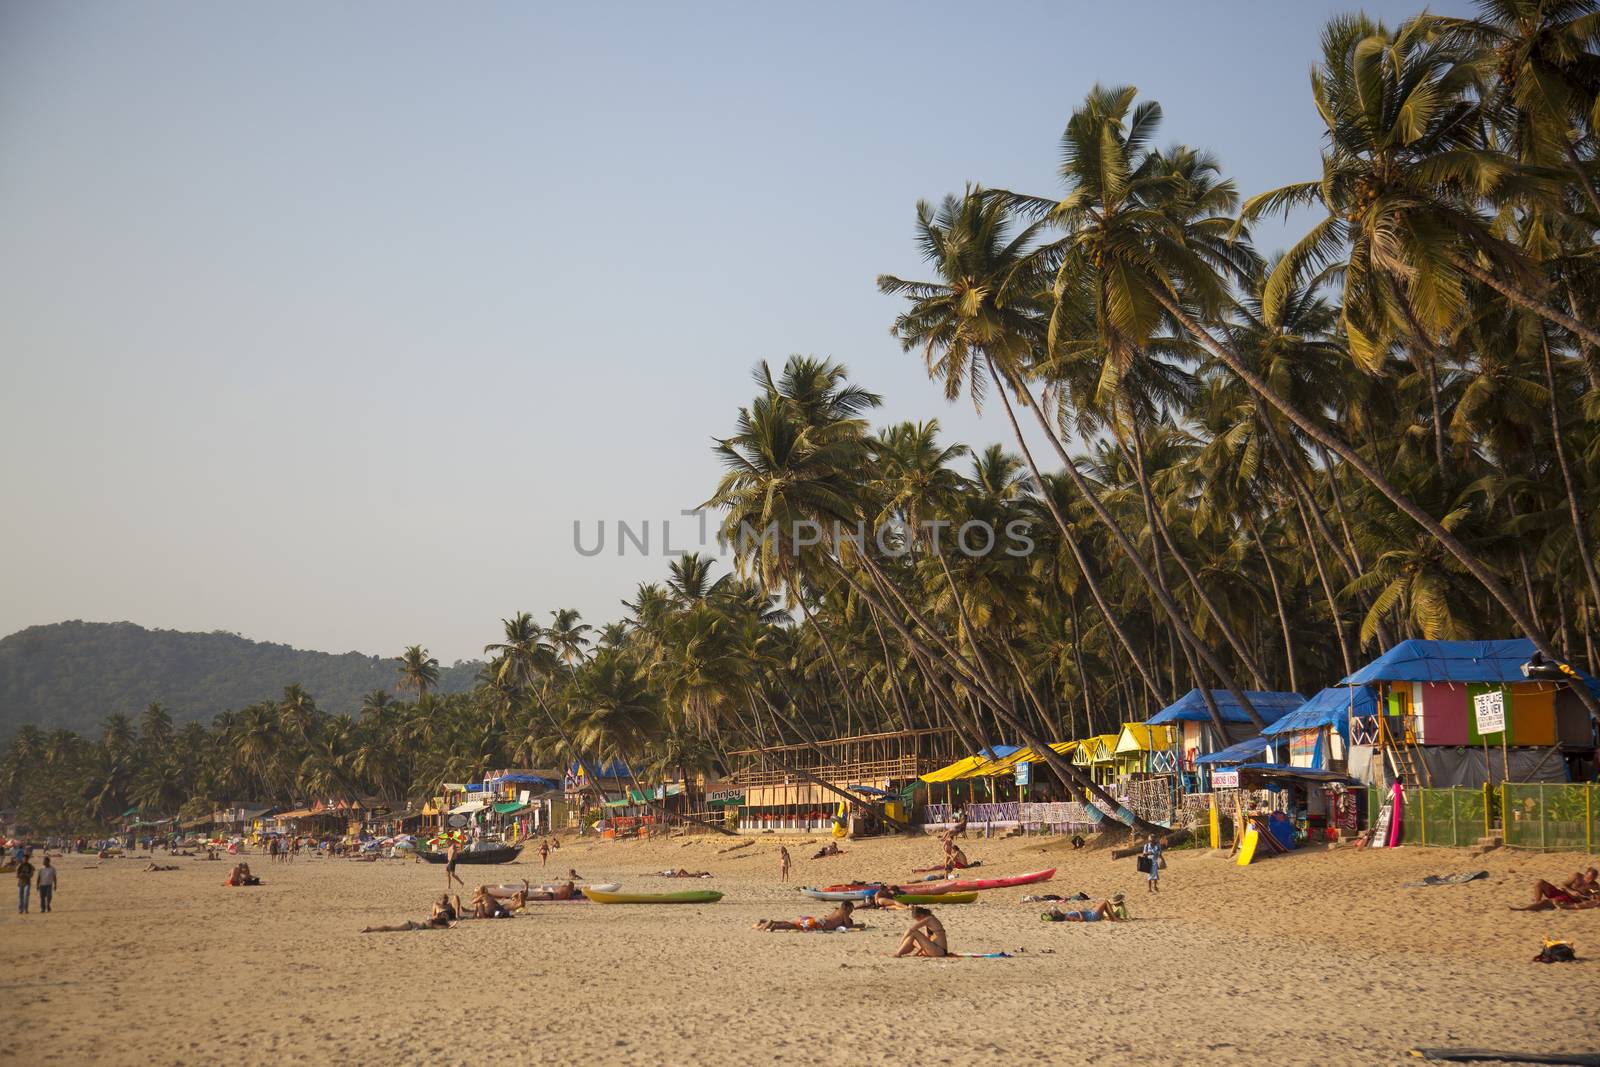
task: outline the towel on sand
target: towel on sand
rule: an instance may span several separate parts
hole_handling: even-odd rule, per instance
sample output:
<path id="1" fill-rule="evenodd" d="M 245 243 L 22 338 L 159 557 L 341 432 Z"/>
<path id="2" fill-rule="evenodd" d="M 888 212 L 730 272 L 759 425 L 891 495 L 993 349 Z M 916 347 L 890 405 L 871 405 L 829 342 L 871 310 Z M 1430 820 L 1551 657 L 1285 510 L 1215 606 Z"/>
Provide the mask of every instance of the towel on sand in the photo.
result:
<path id="1" fill-rule="evenodd" d="M 1463 884 L 1488 877 L 1490 872 L 1484 871 L 1463 872 L 1447 875 L 1428 875 L 1421 882 L 1403 883 L 1404 887 L 1413 888 Z"/>

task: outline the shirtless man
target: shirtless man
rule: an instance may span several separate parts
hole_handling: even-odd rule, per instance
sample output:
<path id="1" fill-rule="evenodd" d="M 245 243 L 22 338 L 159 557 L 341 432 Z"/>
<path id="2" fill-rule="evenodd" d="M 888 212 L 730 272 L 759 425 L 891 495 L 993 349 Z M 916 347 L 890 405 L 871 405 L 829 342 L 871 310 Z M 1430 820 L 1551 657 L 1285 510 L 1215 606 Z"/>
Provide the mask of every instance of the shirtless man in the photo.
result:
<path id="1" fill-rule="evenodd" d="M 861 924 L 855 922 L 852 917 L 854 905 L 851 901 L 842 901 L 834 911 L 819 919 L 807 916 L 795 921 L 762 919 L 754 925 L 755 929 L 765 931 L 798 930 L 833 930 L 842 928 L 853 929 L 861 929 Z"/>
<path id="2" fill-rule="evenodd" d="M 928 908 L 919 905 L 912 908 L 913 920 L 894 956 L 901 957 L 913 954 L 926 957 L 943 957 L 949 955 L 947 934 L 944 927 Z"/>
<path id="3" fill-rule="evenodd" d="M 452 841 L 447 849 L 445 869 L 447 876 L 446 893 L 450 891 L 452 881 L 465 889 L 465 882 L 456 874 L 456 866 L 460 851 L 459 843 Z"/>
<path id="4" fill-rule="evenodd" d="M 398 932 L 442 928 L 450 928 L 460 915 L 459 900 L 453 907 L 447 895 L 441 895 L 434 905 L 428 920 L 421 922 L 407 922 L 397 925 L 371 926 L 363 929 L 361 933 L 384 932 Z"/>
<path id="5" fill-rule="evenodd" d="M 1533 902 L 1524 906 L 1512 906 L 1509 910 L 1536 911 L 1559 909 L 1568 910 L 1583 910 L 1600 906 L 1600 883 L 1590 879 L 1588 875 L 1576 875 L 1561 887 L 1541 879 L 1535 882 Z"/>

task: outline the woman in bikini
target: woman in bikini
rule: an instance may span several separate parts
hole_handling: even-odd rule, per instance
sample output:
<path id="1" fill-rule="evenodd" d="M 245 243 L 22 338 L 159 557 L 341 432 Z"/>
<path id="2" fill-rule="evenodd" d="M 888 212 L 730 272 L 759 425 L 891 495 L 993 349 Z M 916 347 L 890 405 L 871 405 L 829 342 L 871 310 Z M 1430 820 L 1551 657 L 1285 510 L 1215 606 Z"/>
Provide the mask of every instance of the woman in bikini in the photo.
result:
<path id="1" fill-rule="evenodd" d="M 915 954 L 919 956 L 938 958 L 949 955 L 947 932 L 940 922 L 928 908 L 919 905 L 912 908 L 913 922 L 907 931 L 899 947 L 893 955 L 899 957 Z"/>
<path id="2" fill-rule="evenodd" d="M 763 919 L 754 924 L 755 929 L 765 931 L 799 930 L 806 931 L 845 929 L 857 929 L 862 927 L 851 918 L 854 908 L 853 902 L 844 901 L 832 912 L 820 919 L 808 916 L 792 921 Z"/>

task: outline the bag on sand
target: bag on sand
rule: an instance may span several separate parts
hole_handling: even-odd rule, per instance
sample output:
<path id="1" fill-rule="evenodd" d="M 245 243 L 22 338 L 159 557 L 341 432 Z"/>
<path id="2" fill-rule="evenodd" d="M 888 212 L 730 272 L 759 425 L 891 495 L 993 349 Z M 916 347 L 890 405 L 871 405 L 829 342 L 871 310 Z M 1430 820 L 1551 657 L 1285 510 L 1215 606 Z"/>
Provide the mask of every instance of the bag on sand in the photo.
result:
<path id="1" fill-rule="evenodd" d="M 1573 947 L 1569 942 L 1558 940 L 1553 940 L 1546 938 L 1544 942 L 1543 950 L 1533 958 L 1533 962 L 1549 963 L 1562 962 L 1576 962 L 1577 958 Z"/>

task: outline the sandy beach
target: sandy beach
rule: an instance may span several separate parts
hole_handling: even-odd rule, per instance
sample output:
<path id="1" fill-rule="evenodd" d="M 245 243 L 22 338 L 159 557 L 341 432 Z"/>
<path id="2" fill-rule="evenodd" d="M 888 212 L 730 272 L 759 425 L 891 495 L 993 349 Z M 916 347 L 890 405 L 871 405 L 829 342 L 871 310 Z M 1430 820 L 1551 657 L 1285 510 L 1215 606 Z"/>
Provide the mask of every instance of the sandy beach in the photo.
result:
<path id="1" fill-rule="evenodd" d="M 639 891 L 713 887 L 727 896 L 709 906 L 538 905 L 514 921 L 464 923 L 451 930 L 361 935 L 362 926 L 422 918 L 444 879 L 442 868 L 417 863 L 303 859 L 284 867 L 253 856 L 263 887 L 224 889 L 227 864 L 177 858 L 178 872 L 143 873 L 144 859 L 64 858 L 55 914 L 5 915 L 1 942 L 11 1061 L 109 1064 L 338 1062 L 475 1063 L 545 1059 L 629 1064 L 786 1062 L 840 1064 L 1042 1057 L 1053 1063 L 1396 1063 L 1418 1044 L 1565 1051 L 1600 1047 L 1594 1004 L 1597 962 L 1553 966 L 1529 963 L 1545 934 L 1573 939 L 1581 957 L 1600 958 L 1600 912 L 1514 914 L 1535 877 L 1565 876 L 1590 862 L 1581 855 L 1405 848 L 1392 853 L 1310 852 L 1241 869 L 1208 852 L 1173 852 L 1159 897 L 1149 898 L 1132 862 L 1051 839 L 974 841 L 968 851 L 993 875 L 1058 866 L 1049 886 L 986 892 L 977 904 L 939 909 L 957 950 L 1013 952 L 999 960 L 890 959 L 906 914 L 865 912 L 869 931 L 847 934 L 756 933 L 755 920 L 821 912 L 777 878 L 776 838 L 723 855 L 728 840 L 698 837 L 642 843 L 567 843 L 550 863 Z M 791 838 L 795 886 L 897 875 L 937 856 L 933 840 L 851 841 L 842 857 L 808 860 L 816 845 Z M 1040 891 L 1128 894 L 1134 922 L 1046 925 L 1022 895 Z M 1485 869 L 1490 878 L 1459 887 L 1403 888 L 1426 874 Z M 482 871 L 497 882 L 541 878 L 538 856 Z M 690 883 L 647 873 L 679 865 L 716 874 Z"/>

